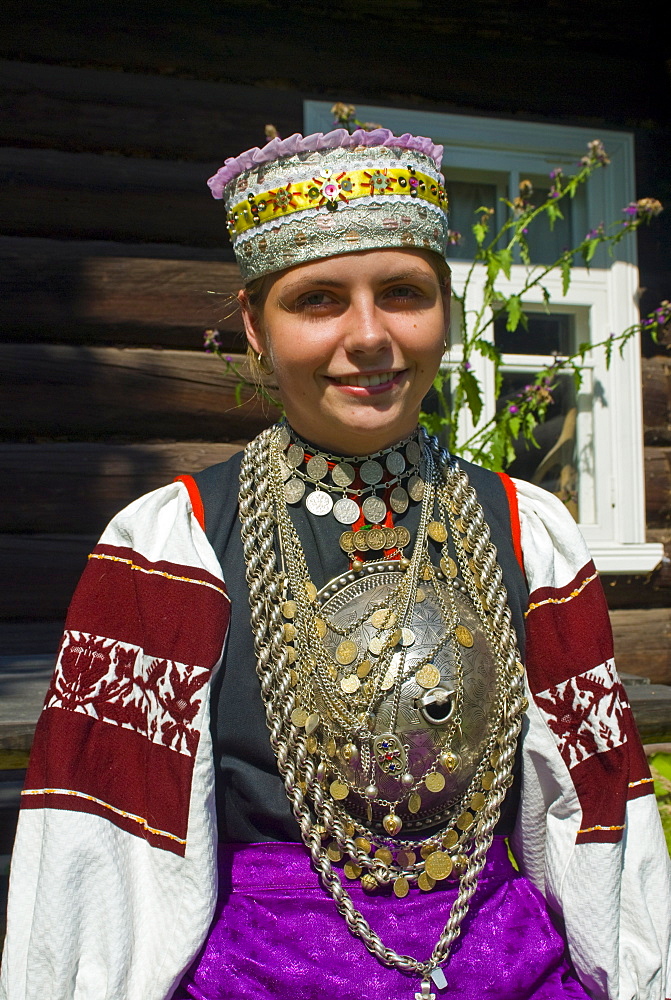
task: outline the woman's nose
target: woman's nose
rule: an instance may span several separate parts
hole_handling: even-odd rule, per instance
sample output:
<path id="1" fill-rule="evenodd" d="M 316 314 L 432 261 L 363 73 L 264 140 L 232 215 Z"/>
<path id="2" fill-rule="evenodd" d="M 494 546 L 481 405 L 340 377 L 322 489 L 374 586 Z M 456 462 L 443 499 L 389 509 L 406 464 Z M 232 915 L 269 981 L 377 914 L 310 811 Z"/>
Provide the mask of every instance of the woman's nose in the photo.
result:
<path id="1" fill-rule="evenodd" d="M 363 299 L 351 303 L 346 315 L 347 328 L 346 329 L 345 346 L 348 351 L 359 353 L 377 353 L 388 348 L 391 343 L 391 339 L 384 312 L 378 309 L 374 300 Z"/>

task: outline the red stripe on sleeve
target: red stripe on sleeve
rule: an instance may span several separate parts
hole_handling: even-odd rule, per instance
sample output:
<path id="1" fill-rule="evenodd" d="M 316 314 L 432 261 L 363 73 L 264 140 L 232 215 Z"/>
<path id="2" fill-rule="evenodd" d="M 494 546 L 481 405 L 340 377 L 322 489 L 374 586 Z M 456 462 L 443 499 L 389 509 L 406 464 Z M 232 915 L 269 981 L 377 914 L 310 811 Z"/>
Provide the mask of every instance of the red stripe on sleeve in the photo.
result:
<path id="1" fill-rule="evenodd" d="M 181 482 L 186 486 L 192 506 L 193 513 L 202 529 L 205 530 L 205 518 L 204 507 L 200 493 L 194 477 L 190 475 L 180 475 L 175 478 L 174 482 Z"/>
<path id="2" fill-rule="evenodd" d="M 505 490 L 509 505 L 511 531 L 514 551 L 519 565 L 522 570 L 523 574 L 525 573 L 521 543 L 521 532 L 517 492 L 512 480 L 505 472 L 498 473 Z"/>

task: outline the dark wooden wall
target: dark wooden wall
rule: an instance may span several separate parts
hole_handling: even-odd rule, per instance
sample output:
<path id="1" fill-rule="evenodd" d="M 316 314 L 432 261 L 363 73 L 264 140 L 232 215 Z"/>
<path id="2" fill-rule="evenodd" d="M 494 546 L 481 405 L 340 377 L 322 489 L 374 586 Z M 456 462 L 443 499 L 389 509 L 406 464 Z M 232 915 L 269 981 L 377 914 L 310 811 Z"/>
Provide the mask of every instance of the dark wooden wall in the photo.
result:
<path id="1" fill-rule="evenodd" d="M 254 399 L 238 408 L 222 365 L 201 351 L 203 329 L 218 326 L 232 354 L 244 349 L 237 317 L 229 315 L 227 295 L 238 287 L 238 274 L 224 231 L 222 206 L 211 199 L 205 181 L 227 155 L 263 141 L 263 124 L 273 122 L 283 136 L 302 129 L 302 99 L 315 96 L 471 113 L 495 113 L 636 130 L 640 194 L 671 195 L 661 164 L 670 144 L 661 61 L 633 30 L 625 59 L 616 31 L 606 35 L 596 62 L 584 22 L 600 8 L 591 0 L 576 19 L 569 4 L 555 4 L 565 36 L 558 50 L 543 35 L 537 10 L 483 2 L 480 19 L 449 14 L 433 3 L 341 4 L 330 11 L 313 4 L 202 4 L 190 8 L 168 2 L 159 23 L 150 22 L 127 4 L 113 3 L 82 16 L 68 3 L 49 21 L 31 5 L 9 3 L 17 13 L 0 46 L 0 207 L 0 468 L 8 485 L 0 514 L 1 587 L 0 638 L 4 652 L 52 651 L 71 591 L 91 545 L 111 514 L 126 502 L 182 473 L 224 459 L 274 417 Z M 671 574 L 666 567 L 646 581 L 616 578 L 605 581 L 624 669 L 671 682 Z M 645 458 L 650 538 L 671 543 L 671 362 L 663 350 L 647 344 L 644 362 Z M 650 308 L 668 292 L 667 229 L 645 232 L 639 249 Z"/>

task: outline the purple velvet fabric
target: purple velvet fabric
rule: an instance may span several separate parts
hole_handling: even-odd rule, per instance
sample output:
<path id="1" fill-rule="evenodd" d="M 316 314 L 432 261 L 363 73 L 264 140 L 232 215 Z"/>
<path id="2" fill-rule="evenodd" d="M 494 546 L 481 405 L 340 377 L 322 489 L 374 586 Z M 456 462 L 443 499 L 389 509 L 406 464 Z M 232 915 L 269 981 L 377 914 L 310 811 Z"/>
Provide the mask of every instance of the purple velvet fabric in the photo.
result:
<path id="1" fill-rule="evenodd" d="M 382 965 L 369 954 L 360 940 L 350 935 L 330 896 L 320 887 L 302 845 L 286 843 L 219 846 L 219 902 L 206 943 L 175 994 L 174 1000 L 364 1000 L 413 1000 L 421 982 Z M 504 839 L 497 836 L 492 845 L 471 908 L 445 969 L 448 986 L 445 992 L 432 989 L 438 999 L 463 1000 L 589 1000 L 586 993 L 571 974 L 563 940 L 551 922 L 543 896 L 510 865 Z M 441 932 L 456 894 L 455 884 L 448 880 L 428 894 L 415 889 L 402 901 L 392 896 L 366 895 L 357 883 L 347 883 L 355 905 L 382 937 L 384 943 L 399 952 L 423 959 L 428 958 Z"/>

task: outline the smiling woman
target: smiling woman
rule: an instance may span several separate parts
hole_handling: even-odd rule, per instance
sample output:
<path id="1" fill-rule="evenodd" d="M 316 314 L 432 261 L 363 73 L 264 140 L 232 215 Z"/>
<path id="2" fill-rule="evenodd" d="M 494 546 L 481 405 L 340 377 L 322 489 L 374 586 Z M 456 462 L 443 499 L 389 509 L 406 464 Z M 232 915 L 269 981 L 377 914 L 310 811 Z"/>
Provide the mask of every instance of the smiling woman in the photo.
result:
<path id="1" fill-rule="evenodd" d="M 449 313 L 446 200 L 440 170 L 442 150 L 427 139 L 377 130 L 277 139 L 228 161 L 209 182 L 215 197 L 222 199 L 245 287 L 239 293 L 249 345 L 261 366 L 273 368 L 287 417 L 251 441 L 244 454 L 140 498 L 112 521 L 95 550 L 71 605 L 58 663 L 34 741 L 12 866 L 9 925 L 0 991 L 3 1000 L 224 1000 L 433 999 L 444 990 L 464 1000 L 662 1000 L 668 996 L 671 877 L 650 776 L 615 666 L 605 600 L 576 524 L 554 495 L 458 460 L 417 426 L 418 412 L 445 350 Z"/>

